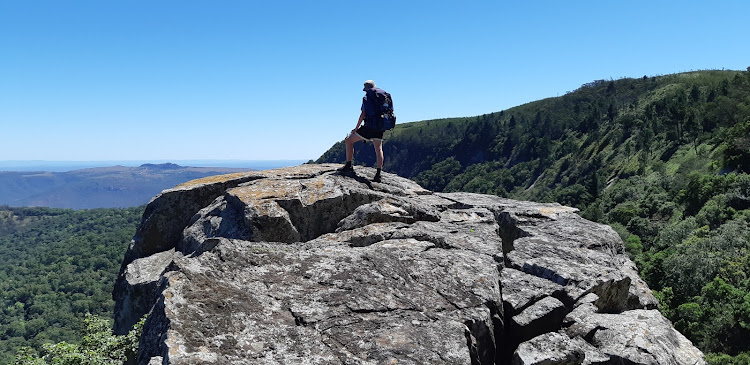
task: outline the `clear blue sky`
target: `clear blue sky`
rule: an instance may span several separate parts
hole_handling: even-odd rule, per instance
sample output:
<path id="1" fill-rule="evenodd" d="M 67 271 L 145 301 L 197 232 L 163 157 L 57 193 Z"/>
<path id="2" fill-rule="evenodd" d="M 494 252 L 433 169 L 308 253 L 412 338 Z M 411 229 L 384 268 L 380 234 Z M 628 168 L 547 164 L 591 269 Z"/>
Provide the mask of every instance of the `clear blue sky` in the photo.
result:
<path id="1" fill-rule="evenodd" d="M 561 95 L 593 80 L 649 76 L 704 69 L 746 69 L 750 64 L 750 1 L 400 1 L 108 0 L 0 0 L 0 160 L 64 160 L 315 159 L 352 129 L 358 117 L 363 81 L 371 79 L 392 94 L 399 122 L 491 113 L 543 98 Z"/>

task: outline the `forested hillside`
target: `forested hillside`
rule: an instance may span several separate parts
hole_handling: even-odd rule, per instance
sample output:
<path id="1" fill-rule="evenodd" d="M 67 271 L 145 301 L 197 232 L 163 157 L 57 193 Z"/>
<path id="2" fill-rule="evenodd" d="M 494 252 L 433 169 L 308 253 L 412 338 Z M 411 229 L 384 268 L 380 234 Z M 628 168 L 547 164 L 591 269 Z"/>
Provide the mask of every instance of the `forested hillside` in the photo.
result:
<path id="1" fill-rule="evenodd" d="M 39 349 L 42 343 L 56 343 L 62 341 L 76 343 L 80 341 L 78 333 L 83 329 L 85 314 L 90 313 L 103 318 L 112 318 L 113 304 L 111 293 L 124 253 L 134 233 L 144 207 L 125 209 L 99 209 L 79 211 L 43 208 L 12 208 L 0 205 L 0 364 L 10 363 L 17 348 L 25 345 Z"/>
<path id="2" fill-rule="evenodd" d="M 385 136 L 385 170 L 414 179 L 428 189 L 440 191 L 469 191 L 534 201 L 555 202 L 579 208 L 585 218 L 612 225 L 625 240 L 628 252 L 638 265 L 641 274 L 660 298 L 662 311 L 677 328 L 708 354 L 711 363 L 750 363 L 750 211 L 750 71 L 701 71 L 662 76 L 593 81 L 563 96 L 536 101 L 504 111 L 475 117 L 434 120 L 400 125 Z M 344 162 L 344 146 L 341 141 L 325 153 L 317 162 Z M 371 146 L 356 145 L 355 163 L 375 164 Z"/>

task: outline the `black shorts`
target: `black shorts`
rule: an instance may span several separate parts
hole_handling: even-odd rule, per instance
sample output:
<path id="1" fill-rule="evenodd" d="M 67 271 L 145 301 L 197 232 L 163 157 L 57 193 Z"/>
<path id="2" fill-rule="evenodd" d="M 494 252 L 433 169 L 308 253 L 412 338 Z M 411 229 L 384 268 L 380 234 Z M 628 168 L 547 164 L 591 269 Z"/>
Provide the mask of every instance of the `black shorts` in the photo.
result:
<path id="1" fill-rule="evenodd" d="M 356 130 L 356 134 L 366 140 L 375 139 L 380 139 L 382 140 L 384 132 L 384 131 L 376 129 L 371 128 L 365 125 Z"/>

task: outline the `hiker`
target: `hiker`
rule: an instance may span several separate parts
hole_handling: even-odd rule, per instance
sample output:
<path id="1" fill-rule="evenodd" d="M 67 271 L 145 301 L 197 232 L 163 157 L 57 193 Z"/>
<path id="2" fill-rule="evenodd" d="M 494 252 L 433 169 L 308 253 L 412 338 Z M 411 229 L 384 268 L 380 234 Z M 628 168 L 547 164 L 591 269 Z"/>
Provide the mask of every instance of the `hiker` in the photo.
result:
<path id="1" fill-rule="evenodd" d="M 377 88 L 372 80 L 365 81 L 363 91 L 367 92 L 363 100 L 360 115 L 355 128 L 351 132 L 345 140 L 346 150 L 346 165 L 338 171 L 345 173 L 354 173 L 352 163 L 354 151 L 354 143 L 361 140 L 368 141 L 372 141 L 376 156 L 376 163 L 377 171 L 372 182 L 381 182 L 381 173 L 384 159 L 382 145 L 384 131 L 381 120 L 379 125 L 376 117 L 379 113 L 376 100 L 368 100 L 368 96 L 374 99 L 377 99 L 377 93 L 388 94 Z M 392 104 L 389 94 L 387 102 Z M 364 120 L 364 126 L 360 126 Z M 392 105 L 390 105 L 391 109 L 392 116 Z"/>

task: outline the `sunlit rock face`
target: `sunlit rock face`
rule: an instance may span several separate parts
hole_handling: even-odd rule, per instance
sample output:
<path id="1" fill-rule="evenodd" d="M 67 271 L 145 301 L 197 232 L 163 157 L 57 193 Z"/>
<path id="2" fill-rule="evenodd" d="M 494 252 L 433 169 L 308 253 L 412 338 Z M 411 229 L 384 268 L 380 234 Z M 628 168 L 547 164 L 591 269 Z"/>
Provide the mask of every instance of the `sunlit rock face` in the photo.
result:
<path id="1" fill-rule="evenodd" d="M 137 358 L 139 364 L 697 364 L 705 363 L 703 355 L 656 310 L 656 301 L 623 251 L 622 241 L 611 228 L 582 219 L 574 208 L 465 193 L 434 193 L 398 176 L 384 173 L 382 183 L 371 183 L 375 170 L 357 167 L 358 177 L 337 175 L 336 166 L 324 164 L 219 176 L 192 181 L 161 193 L 151 201 L 125 259 L 113 294 L 116 300 L 115 331 L 123 334 L 144 315 L 148 315 Z"/>

